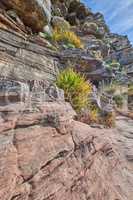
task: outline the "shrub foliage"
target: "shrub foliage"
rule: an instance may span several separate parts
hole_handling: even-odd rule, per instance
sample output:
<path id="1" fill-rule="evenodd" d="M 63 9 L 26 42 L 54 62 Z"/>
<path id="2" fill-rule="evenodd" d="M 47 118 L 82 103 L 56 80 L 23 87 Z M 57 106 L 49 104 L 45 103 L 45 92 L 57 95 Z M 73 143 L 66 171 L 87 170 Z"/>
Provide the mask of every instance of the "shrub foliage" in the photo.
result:
<path id="1" fill-rule="evenodd" d="M 75 110 L 78 112 L 80 112 L 82 109 L 83 108 L 87 107 L 88 103 L 88 97 L 92 90 L 92 86 L 91 83 L 87 82 L 83 76 L 82 76 L 78 73 L 73 70 L 74 69 L 68 68 L 61 72 L 58 77 L 56 83 L 58 87 L 64 90 L 65 97 L 66 101 L 70 102 Z"/>

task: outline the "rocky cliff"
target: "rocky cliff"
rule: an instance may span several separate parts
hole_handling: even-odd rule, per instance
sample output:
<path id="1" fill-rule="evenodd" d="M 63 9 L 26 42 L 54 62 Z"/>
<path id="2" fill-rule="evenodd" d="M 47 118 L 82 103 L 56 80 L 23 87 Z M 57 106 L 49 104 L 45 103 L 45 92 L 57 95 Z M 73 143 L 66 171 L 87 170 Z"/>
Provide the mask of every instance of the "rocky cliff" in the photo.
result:
<path id="1" fill-rule="evenodd" d="M 0 71 L 1 75 L 0 80 L 0 200 L 66 200 L 70 199 L 77 200 L 132 200 L 133 192 L 133 145 L 132 141 L 133 137 L 133 131 L 132 120 L 122 117 L 117 117 L 117 125 L 115 129 L 93 128 L 86 124 L 76 121 L 76 113 L 73 109 L 70 104 L 65 102 L 63 92 L 54 85 L 59 70 L 66 67 L 70 64 L 74 66 L 76 70 L 86 75 L 87 79 L 91 79 L 94 83 L 104 80 L 108 80 L 116 75 L 113 71 L 109 71 L 106 66 L 106 62 L 112 59 L 118 60 L 127 70 L 128 76 L 132 77 L 132 47 L 126 37 L 110 33 L 109 29 L 105 23 L 103 15 L 99 13 L 95 14 L 83 4 L 79 1 L 67 1 L 59 0 L 50 2 L 49 0 L 42 1 L 40 0 L 20 1 L 12 0 L 1 0 L 0 5 Z M 61 44 L 56 45 L 42 37 L 38 32 L 46 31 L 50 34 L 55 18 L 58 19 L 57 24 L 62 24 L 62 20 L 66 20 L 71 24 L 71 28 L 81 39 L 85 48 L 67 48 Z"/>

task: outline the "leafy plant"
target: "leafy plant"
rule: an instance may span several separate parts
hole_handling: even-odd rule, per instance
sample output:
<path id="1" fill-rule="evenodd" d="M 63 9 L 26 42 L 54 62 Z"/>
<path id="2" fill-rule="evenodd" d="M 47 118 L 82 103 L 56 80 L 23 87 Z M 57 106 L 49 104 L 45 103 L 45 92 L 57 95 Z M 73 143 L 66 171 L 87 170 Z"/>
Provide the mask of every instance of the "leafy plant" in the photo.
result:
<path id="1" fill-rule="evenodd" d="M 53 35 L 52 37 L 53 41 L 57 42 L 61 42 L 67 45 L 68 44 L 74 45 L 76 48 L 83 48 L 83 46 L 80 39 L 74 32 L 68 31 L 64 31 L 56 29 L 53 31 Z"/>
<path id="2" fill-rule="evenodd" d="M 39 35 L 44 38 L 48 40 L 51 40 L 52 38 L 52 36 L 50 34 L 42 32 L 40 32 Z"/>
<path id="3" fill-rule="evenodd" d="M 66 101 L 70 102 L 75 110 L 78 112 L 80 112 L 82 109 L 83 108 L 87 107 L 88 103 L 88 97 L 92 90 L 92 86 L 91 83 L 87 82 L 83 76 L 82 76 L 78 73 L 73 70 L 74 69 L 68 68 L 60 73 L 57 79 L 56 83 L 58 87 L 64 90 L 65 97 Z"/>

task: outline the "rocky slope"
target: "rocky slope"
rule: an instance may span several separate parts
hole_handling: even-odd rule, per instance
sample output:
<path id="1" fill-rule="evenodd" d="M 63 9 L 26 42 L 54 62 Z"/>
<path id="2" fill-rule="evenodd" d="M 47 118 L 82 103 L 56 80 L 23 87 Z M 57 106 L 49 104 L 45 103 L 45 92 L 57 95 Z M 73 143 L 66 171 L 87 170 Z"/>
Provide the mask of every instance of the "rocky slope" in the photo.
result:
<path id="1" fill-rule="evenodd" d="M 81 3 L 78 1 L 51 1 L 32 0 L 26 1 L 5 0 L 0 2 L 0 71 L 1 75 L 0 84 L 0 200 L 66 200 L 70 199 L 77 200 L 132 200 L 133 192 L 133 161 L 132 138 L 133 131 L 132 120 L 119 117 L 115 129 L 107 129 L 91 128 L 90 126 L 75 120 L 76 113 L 69 104 L 64 101 L 63 91 L 59 90 L 54 84 L 59 69 L 64 68 L 70 64 L 75 66 L 76 69 L 84 74 L 94 82 L 112 78 L 112 74 L 106 68 L 105 60 L 116 59 L 125 67 L 129 69 L 132 63 L 132 48 L 127 38 L 110 33 L 102 15 L 100 13 L 94 14 Z M 51 28 L 50 21 L 57 15 L 67 20 L 73 25 L 72 29 L 78 34 L 85 45 L 84 49 L 63 49 L 55 50 L 50 42 L 36 34 L 32 35 L 31 33 L 46 30 Z"/>
<path id="2" fill-rule="evenodd" d="M 25 200 L 62 199 L 84 199 L 86 200 L 91 199 L 93 200 L 106 199 L 113 200 L 111 199 L 128 200 L 132 199 L 133 189 L 133 177 L 132 172 L 133 168 L 132 161 L 132 141 L 131 146 L 122 139 L 117 130 L 104 130 L 90 128 L 89 126 L 73 120 L 75 113 L 69 105 L 62 102 L 49 102 L 37 107 L 38 111 L 22 112 L 15 113 L 9 108 L 4 110 L 0 108 L 3 114 L 1 118 L 0 135 L 0 158 L 1 162 L 0 169 L 0 180 L 1 186 L 0 195 L 0 199 L 5 200 Z M 8 110 L 9 114 L 3 115 Z M 124 136 L 128 137 L 125 131 Z M 131 152 L 128 151 L 130 147 Z M 19 112 L 21 107 L 19 106 Z"/>

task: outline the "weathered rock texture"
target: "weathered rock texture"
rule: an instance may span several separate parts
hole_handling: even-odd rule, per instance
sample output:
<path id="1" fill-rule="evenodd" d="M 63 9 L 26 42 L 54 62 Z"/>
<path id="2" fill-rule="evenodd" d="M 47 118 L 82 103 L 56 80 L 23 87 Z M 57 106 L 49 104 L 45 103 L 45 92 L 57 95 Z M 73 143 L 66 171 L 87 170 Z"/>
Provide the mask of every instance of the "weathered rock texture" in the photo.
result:
<path id="1" fill-rule="evenodd" d="M 126 154 L 121 153 L 121 142 L 117 140 L 117 133 L 114 131 L 101 130 L 91 128 L 87 125 L 77 122 L 72 119 L 75 114 L 69 104 L 59 103 L 46 103 L 40 107 L 38 112 L 23 113 L 23 114 L 10 112 L 8 115 L 4 115 L 4 109 L 2 117 L 3 121 L 0 125 L 0 130 L 6 123 L 8 128 L 1 132 L 0 137 L 0 158 L 1 162 L 0 179 L 1 188 L 0 193 L 0 199 L 5 200 L 35 200 L 52 199 L 56 200 L 81 199 L 87 200 L 90 199 L 95 200 L 104 199 L 113 200 L 111 199 L 127 200 L 131 200 L 133 195 L 132 154 L 127 157 L 123 156 Z M 64 126 L 64 131 L 62 132 Z"/>
<path id="2" fill-rule="evenodd" d="M 47 47 L 47 43 L 42 39 L 37 37 L 29 38 L 23 36 L 11 31 L 5 31 L 1 29 L 0 30 L 0 70 L 1 76 L 13 78 L 13 77 L 17 79 L 18 80 L 44 80 L 49 83 L 55 81 L 56 77 L 58 71 L 56 62 L 57 58 L 56 57 L 56 53 L 55 53 L 48 48 L 45 47 Z"/>
<path id="3" fill-rule="evenodd" d="M 32 30 L 37 32 L 43 30 L 43 27 L 49 23 L 51 19 L 51 4 L 50 0 L 22 0 L 24 1 L 18 0 L 2 0 L 1 3 L 8 9 L 14 9 L 25 24 L 26 25 L 32 28 Z"/>
<path id="4" fill-rule="evenodd" d="M 0 10 L 0 72 L 1 76 L 0 87 L 0 200 L 102 200 L 133 200 L 133 145 L 132 120 L 127 120 L 119 118 L 117 122 L 117 128 L 112 130 L 93 128 L 87 125 L 74 120 L 76 113 L 68 103 L 65 103 L 63 98 L 58 98 L 58 91 L 52 85 L 56 78 L 58 71 L 58 65 L 63 68 L 70 64 L 75 65 L 76 69 L 86 75 L 87 78 L 101 80 L 104 78 L 109 78 L 113 75 L 108 74 L 103 61 L 111 57 L 119 60 L 125 65 L 132 64 L 132 58 L 125 60 L 126 55 L 132 55 L 132 49 L 127 38 L 110 34 L 103 17 L 100 13 L 94 14 L 81 3 L 78 1 L 52 1 L 52 7 L 53 15 L 57 15 L 66 19 L 73 25 L 78 25 L 74 30 L 81 38 L 85 45 L 84 50 L 76 49 L 71 50 L 53 51 L 48 41 L 38 36 L 26 35 L 27 30 L 24 24 L 30 26 L 33 31 L 40 31 L 49 20 L 46 10 L 44 8 L 48 2 L 48 11 L 50 7 L 49 1 L 40 1 L 38 0 L 28 1 L 2 0 L 0 4 L 2 12 Z M 18 15 L 18 19 L 15 21 L 10 18 L 8 9 L 14 9 Z M 42 94 L 48 95 L 48 99 L 44 101 L 37 96 L 40 91 L 40 86 Z M 24 94 L 28 99 L 28 103 L 23 100 L 23 96 L 20 96 L 22 87 Z M 31 90 L 35 92 L 35 96 L 30 96 Z M 4 106 L 3 104 L 3 97 L 6 97 Z M 89 27 L 93 28 L 93 32 Z"/>

